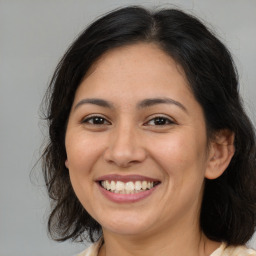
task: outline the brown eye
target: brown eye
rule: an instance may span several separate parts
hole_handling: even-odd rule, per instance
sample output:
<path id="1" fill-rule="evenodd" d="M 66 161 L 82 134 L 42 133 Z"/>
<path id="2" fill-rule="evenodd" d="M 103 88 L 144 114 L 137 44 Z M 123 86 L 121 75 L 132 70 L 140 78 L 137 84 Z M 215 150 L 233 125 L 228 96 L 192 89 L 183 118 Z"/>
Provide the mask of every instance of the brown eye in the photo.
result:
<path id="1" fill-rule="evenodd" d="M 100 116 L 93 116 L 89 117 L 83 120 L 83 123 L 87 123 L 93 125 L 105 125 L 105 124 L 109 125 L 110 123 L 110 122 L 106 120 L 106 119 Z"/>
<path id="2" fill-rule="evenodd" d="M 165 117 L 156 117 L 152 119 L 147 122 L 146 125 L 154 126 L 158 126 L 169 125 L 174 123 L 173 121 Z"/>

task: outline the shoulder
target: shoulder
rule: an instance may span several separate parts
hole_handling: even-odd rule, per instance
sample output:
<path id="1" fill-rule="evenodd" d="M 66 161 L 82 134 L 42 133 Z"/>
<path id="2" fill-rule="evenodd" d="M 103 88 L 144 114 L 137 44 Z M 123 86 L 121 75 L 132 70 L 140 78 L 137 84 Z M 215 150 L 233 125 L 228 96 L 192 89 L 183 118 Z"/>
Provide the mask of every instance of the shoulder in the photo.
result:
<path id="1" fill-rule="evenodd" d="M 100 240 L 95 243 L 94 243 L 91 245 L 89 247 L 79 254 L 76 256 L 97 256 L 98 254 L 98 252 L 102 244 L 102 239 L 100 239 Z"/>
<path id="2" fill-rule="evenodd" d="M 256 256 L 256 251 L 252 249 L 250 249 L 244 246 L 227 246 L 224 242 L 217 250 L 210 255 L 211 256 Z"/>

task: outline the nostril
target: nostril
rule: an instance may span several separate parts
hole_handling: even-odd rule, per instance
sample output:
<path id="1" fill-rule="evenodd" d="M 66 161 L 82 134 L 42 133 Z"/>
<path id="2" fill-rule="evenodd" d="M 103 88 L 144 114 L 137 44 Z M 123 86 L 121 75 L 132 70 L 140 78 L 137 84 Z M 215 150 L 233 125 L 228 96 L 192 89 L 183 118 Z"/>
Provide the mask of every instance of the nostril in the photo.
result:
<path id="1" fill-rule="evenodd" d="M 109 147 L 104 153 L 104 159 L 109 163 L 114 164 L 120 167 L 125 168 L 130 166 L 136 164 L 143 162 L 146 158 L 146 152 L 141 148 L 137 147 L 131 148 L 119 147 L 115 147 L 113 148 Z"/>

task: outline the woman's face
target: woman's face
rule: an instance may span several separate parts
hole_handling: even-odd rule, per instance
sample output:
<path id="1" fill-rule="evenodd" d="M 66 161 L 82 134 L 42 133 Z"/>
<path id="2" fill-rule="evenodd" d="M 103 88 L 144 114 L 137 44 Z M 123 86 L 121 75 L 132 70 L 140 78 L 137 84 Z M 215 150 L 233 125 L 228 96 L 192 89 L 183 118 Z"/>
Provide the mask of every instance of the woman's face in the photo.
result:
<path id="1" fill-rule="evenodd" d="M 208 162 L 206 128 L 202 108 L 193 96 L 181 67 L 154 44 L 141 43 L 112 50 L 105 54 L 89 71 L 77 90 L 68 122 L 65 142 L 67 154 L 66 166 L 69 170 L 73 188 L 80 201 L 89 214 L 101 224 L 104 232 L 129 235 L 144 235 L 171 228 L 198 226 L 198 222 L 205 174 L 208 167 Z"/>

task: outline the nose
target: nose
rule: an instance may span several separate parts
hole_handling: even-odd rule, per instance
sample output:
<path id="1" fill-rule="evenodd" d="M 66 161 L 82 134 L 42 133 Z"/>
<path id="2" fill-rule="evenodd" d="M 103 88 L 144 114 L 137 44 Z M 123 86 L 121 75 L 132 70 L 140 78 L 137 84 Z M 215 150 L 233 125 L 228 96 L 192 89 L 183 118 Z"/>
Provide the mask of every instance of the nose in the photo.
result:
<path id="1" fill-rule="evenodd" d="M 130 127 L 118 127 L 113 130 L 111 134 L 109 134 L 109 143 L 104 153 L 104 159 L 109 163 L 117 165 L 119 167 L 125 168 L 134 165 L 134 164 L 143 162 L 146 158 L 147 154 L 145 149 L 143 146 L 143 142 L 141 136 L 138 131 L 134 128 Z"/>

